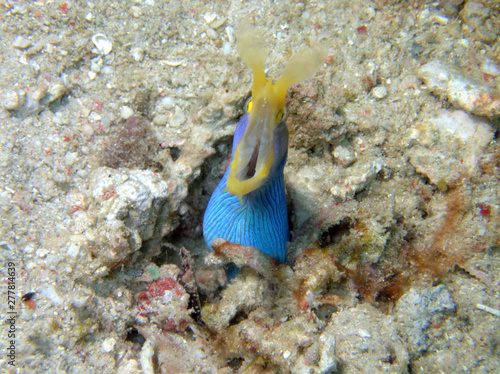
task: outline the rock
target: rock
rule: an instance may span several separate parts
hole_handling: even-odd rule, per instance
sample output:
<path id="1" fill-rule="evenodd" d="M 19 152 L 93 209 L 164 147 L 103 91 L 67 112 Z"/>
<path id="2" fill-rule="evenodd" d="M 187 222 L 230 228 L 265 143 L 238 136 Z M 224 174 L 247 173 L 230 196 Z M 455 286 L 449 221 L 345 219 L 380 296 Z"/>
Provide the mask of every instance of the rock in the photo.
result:
<path id="1" fill-rule="evenodd" d="M 458 170 L 455 166 L 459 166 L 454 158 L 450 158 L 441 152 L 423 147 L 413 147 L 407 154 L 410 162 L 415 168 L 417 172 L 426 176 L 436 186 L 441 185 L 444 183 L 449 184 L 458 180 L 461 175 L 461 166 Z"/>
<path id="2" fill-rule="evenodd" d="M 494 134 L 488 120 L 468 114 L 461 110 L 443 110 L 438 111 L 436 115 L 421 123 L 409 135 L 409 139 L 417 141 L 421 146 L 412 147 L 407 153 L 410 162 L 418 172 L 428 177 L 431 182 L 437 186 L 452 183 L 469 174 L 473 170 L 477 170 L 476 166 L 479 160 L 478 156 L 482 151 L 493 139 Z"/>
<path id="3" fill-rule="evenodd" d="M 485 146 L 493 140 L 493 132 L 489 121 L 482 118 L 471 115 L 461 110 L 448 110 L 442 109 L 437 112 L 435 117 L 431 118 L 429 122 L 433 123 L 443 137 L 450 136 L 466 144 L 468 148 L 473 148 L 474 151 Z"/>
<path id="4" fill-rule="evenodd" d="M 424 352 L 432 343 L 426 330 L 430 326 L 433 321 L 437 321 L 444 316 L 454 312 L 456 307 L 451 295 L 444 285 L 423 289 L 415 289 L 413 288 L 398 301 L 395 311 L 400 327 L 400 331 L 406 338 L 410 345 L 410 349 L 419 353 Z"/>
<path id="5" fill-rule="evenodd" d="M 493 19 L 498 16 L 498 10 L 496 10 L 485 2 L 481 1 L 467 1 L 460 13 L 460 16 L 470 29 L 474 31 L 474 35 L 480 40 L 488 43 L 492 43 L 495 40 L 499 33 L 498 22 Z"/>
<path id="6" fill-rule="evenodd" d="M 374 179 L 378 172 L 382 169 L 383 163 L 383 159 L 376 159 L 368 163 L 359 162 L 353 166 L 349 168 L 343 173 L 345 177 L 340 178 L 339 182 L 335 182 L 333 186 L 331 187 L 330 192 L 333 196 L 342 200 L 345 200 L 349 197 L 353 197 L 356 192 L 363 189 Z"/>
<path id="7" fill-rule="evenodd" d="M 316 373 L 325 374 L 329 374 L 336 373 L 338 369 L 338 359 L 335 354 L 335 335 L 325 331 L 325 332 L 320 335 L 319 340 L 309 347 L 302 356 L 299 357 L 293 368 L 293 373 L 302 374 Z"/>
<path id="8" fill-rule="evenodd" d="M 90 227 L 86 228 L 84 233 L 88 240 L 85 246 L 95 258 L 89 262 L 82 262 L 80 269 L 84 274 L 98 276 L 105 276 L 110 268 L 126 260 L 133 263 L 144 241 L 161 238 L 175 228 L 177 223 L 172 217 L 178 206 L 175 184 L 164 180 L 153 172 L 148 170 L 129 170 L 124 168 L 117 170 L 106 167 L 100 167 L 91 174 L 88 187 L 91 192 L 91 200 L 90 207 L 85 214 L 90 217 Z"/>
<path id="9" fill-rule="evenodd" d="M 136 311 L 138 316 L 148 316 L 149 323 L 161 326 L 164 330 L 181 332 L 185 330 L 191 320 L 190 315 L 189 301 L 190 297 L 182 285 L 173 278 L 165 277 L 157 280 L 148 285 L 147 290 L 140 292 L 137 296 L 138 303 Z"/>
<path id="10" fill-rule="evenodd" d="M 320 337 L 320 346 L 319 353 L 320 359 L 318 373 L 332 373 L 335 360 L 343 362 L 342 373 L 374 372 L 406 372 L 409 361 L 409 355 L 403 343 L 399 337 L 394 321 L 394 317 L 387 316 L 367 303 L 332 315 L 332 320 L 326 327 Z"/>
<path id="11" fill-rule="evenodd" d="M 437 94 L 446 96 L 451 104 L 457 108 L 462 109 L 469 113 L 490 118 L 496 118 L 500 116 L 500 94 L 497 92 L 492 92 L 488 87 L 477 84 L 464 77 L 454 66 L 446 65 L 440 61 L 434 60 L 420 67 L 418 74 L 419 78 L 423 80 L 429 90 Z"/>
<path id="12" fill-rule="evenodd" d="M 213 348 L 208 345 L 205 339 L 209 339 L 197 331 L 193 338 L 177 334 L 166 332 L 153 324 L 138 328 L 139 333 L 145 337 L 146 341 L 143 346 L 140 355 L 140 360 L 142 373 L 148 374 L 159 373 L 163 374 L 170 373 L 198 373 L 196 372 L 228 374 L 234 372 L 228 368 L 222 368 L 219 362 L 214 359 L 216 355 Z"/>
<path id="13" fill-rule="evenodd" d="M 153 172 L 146 170 L 122 170 L 118 171 L 107 168 L 98 168 L 92 176 L 92 196 L 100 208 L 100 215 L 107 223 L 122 221 L 129 230 L 137 231 L 143 241 L 151 239 L 157 230 L 163 231 L 169 225 L 164 222 L 156 222 L 165 208 L 164 204 L 166 199 L 172 191 L 164 180 Z"/>
<path id="14" fill-rule="evenodd" d="M 292 168 L 288 164 L 285 170 L 287 185 L 287 191 L 295 202 L 296 206 L 295 216 L 296 224 L 299 226 L 309 218 L 314 211 L 320 211 L 328 206 L 332 202 L 322 197 L 324 192 L 329 190 L 334 181 L 340 179 L 338 170 L 340 167 L 333 169 L 331 163 L 321 161 L 315 164 L 302 165 L 291 172 L 287 171 Z"/>

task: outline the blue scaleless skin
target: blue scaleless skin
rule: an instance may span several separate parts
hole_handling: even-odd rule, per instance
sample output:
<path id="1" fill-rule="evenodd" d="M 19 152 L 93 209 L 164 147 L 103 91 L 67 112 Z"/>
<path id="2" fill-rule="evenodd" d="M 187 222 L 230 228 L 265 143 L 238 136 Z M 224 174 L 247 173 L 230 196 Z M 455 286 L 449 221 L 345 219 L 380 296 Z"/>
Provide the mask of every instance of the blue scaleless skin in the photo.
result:
<path id="1" fill-rule="evenodd" d="M 319 48 L 306 49 L 293 56 L 288 64 L 282 77 L 273 84 L 273 78 L 267 79 L 264 69 L 267 52 L 257 29 L 245 24 L 238 32 L 238 49 L 240 56 L 253 71 L 252 99 L 247 106 L 247 112 L 238 123 L 233 142 L 231 163 L 224 176 L 212 195 L 204 215 L 203 226 L 204 239 L 209 248 L 215 238 L 220 238 L 236 244 L 254 247 L 281 263 L 286 262 L 287 252 L 286 244 L 289 240 L 289 232 L 283 170 L 286 163 L 288 142 L 288 131 L 283 119 L 285 100 L 287 89 L 292 84 L 310 77 L 322 64 L 326 56 L 325 52 Z M 233 267 L 227 271 L 230 279 L 237 273 L 237 269 Z"/>
<path id="2" fill-rule="evenodd" d="M 233 243 L 257 248 L 281 263 L 286 261 L 287 250 L 286 245 L 289 239 L 288 220 L 283 171 L 286 162 L 288 139 L 288 131 L 283 121 L 276 129 L 276 136 L 275 153 L 281 155 L 267 181 L 260 187 L 242 196 L 240 201 L 239 197 L 226 191 L 228 178 L 230 171 L 229 167 L 213 194 L 204 216 L 203 229 L 205 241 L 210 246 L 214 238 L 222 238 Z M 248 124 L 248 115 L 244 115 L 237 126 L 233 144 L 233 156 L 239 139 L 244 132 Z"/>

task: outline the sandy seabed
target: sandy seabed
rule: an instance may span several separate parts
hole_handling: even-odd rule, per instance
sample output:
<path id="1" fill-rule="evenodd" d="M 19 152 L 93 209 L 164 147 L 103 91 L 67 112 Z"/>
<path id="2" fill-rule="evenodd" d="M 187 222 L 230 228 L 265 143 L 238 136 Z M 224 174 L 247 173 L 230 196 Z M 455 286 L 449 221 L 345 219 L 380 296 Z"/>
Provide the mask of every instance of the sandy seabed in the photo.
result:
<path id="1" fill-rule="evenodd" d="M 498 142 L 500 110 L 500 8 L 497 1 L 253 1 L 181 2 L 157 0 L 113 1 L 0 1 L 0 253 L 3 300 L 0 368 L 10 373 L 500 373 L 500 288 L 500 149 Z M 278 265 L 254 249 L 223 243 L 211 255 L 203 241 L 201 223 L 208 200 L 228 165 L 233 133 L 250 93 L 253 72 L 237 57 L 236 34 L 242 21 L 258 25 L 268 46 L 267 75 L 279 77 L 291 56 L 306 46 L 322 45 L 329 51 L 323 67 L 310 80 L 293 85 L 288 92 L 286 121 L 290 137 L 285 177 L 292 239 L 287 264 Z M 221 264 L 236 261 L 242 272 L 228 285 Z"/>

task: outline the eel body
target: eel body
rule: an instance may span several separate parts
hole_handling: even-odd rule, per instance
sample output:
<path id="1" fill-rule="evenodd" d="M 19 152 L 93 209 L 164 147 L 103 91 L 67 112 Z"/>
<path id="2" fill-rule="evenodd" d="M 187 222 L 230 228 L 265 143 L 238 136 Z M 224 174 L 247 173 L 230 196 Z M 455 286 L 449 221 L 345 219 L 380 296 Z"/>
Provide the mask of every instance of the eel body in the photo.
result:
<path id="1" fill-rule="evenodd" d="M 268 180 L 260 188 L 256 189 L 241 197 L 241 202 L 238 196 L 233 195 L 226 191 L 230 167 L 226 170 L 225 174 L 213 193 L 205 213 L 203 224 L 203 232 L 206 243 L 211 249 L 211 242 L 216 238 L 221 238 L 233 243 L 257 248 L 281 263 L 285 262 L 287 251 L 286 244 L 289 240 L 289 229 L 283 170 L 286 162 L 288 138 L 288 130 L 282 121 L 276 130 L 279 134 L 275 135 L 281 140 L 276 146 L 278 154 L 282 154 L 281 159 Z M 248 115 L 244 115 L 238 123 L 233 143 L 233 156 L 237 144 L 248 123 Z"/>
<path id="2" fill-rule="evenodd" d="M 310 77 L 322 64 L 326 56 L 322 48 L 308 48 L 293 56 L 287 65 L 281 78 L 274 83 L 272 78 L 267 78 L 263 68 L 267 55 L 267 50 L 257 29 L 247 25 L 241 27 L 237 36 L 239 55 L 253 71 L 252 96 L 247 105 L 246 112 L 237 125 L 233 142 L 231 161 L 227 171 L 212 195 L 204 215 L 203 224 L 204 240 L 211 251 L 211 242 L 217 237 L 235 244 L 254 247 L 281 263 L 286 262 L 289 237 L 288 217 L 283 170 L 287 160 L 288 132 L 284 119 L 285 100 L 288 87 L 292 84 Z M 230 279 L 237 271 L 235 267 L 227 273 Z"/>

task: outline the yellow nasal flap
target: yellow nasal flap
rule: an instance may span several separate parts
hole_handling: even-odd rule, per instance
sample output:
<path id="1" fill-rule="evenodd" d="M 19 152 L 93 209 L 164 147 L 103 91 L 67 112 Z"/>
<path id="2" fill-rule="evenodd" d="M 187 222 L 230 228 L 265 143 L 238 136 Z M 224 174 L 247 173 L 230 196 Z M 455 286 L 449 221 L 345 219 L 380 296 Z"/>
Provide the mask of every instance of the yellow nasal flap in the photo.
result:
<path id="1" fill-rule="evenodd" d="M 231 164 L 225 191 L 239 197 L 241 202 L 242 197 L 263 185 L 267 180 L 275 161 L 274 146 L 276 139 L 273 139 L 274 130 L 281 120 L 287 91 L 290 85 L 308 78 L 318 70 L 326 57 L 326 51 L 319 47 L 305 49 L 293 56 L 287 65 L 282 77 L 274 84 L 272 78 L 267 79 L 264 69 L 264 65 L 267 57 L 267 50 L 259 29 L 245 22 L 239 29 L 237 35 L 237 48 L 241 58 L 253 71 L 252 98 L 252 109 L 248 114 L 248 124 L 235 150 Z"/>

